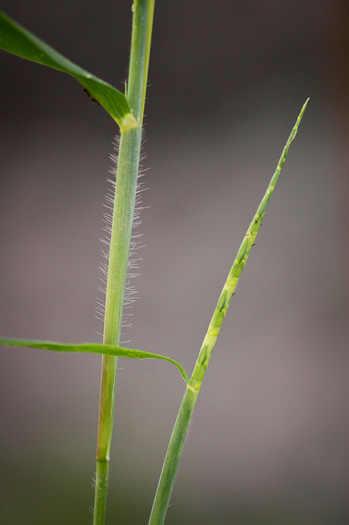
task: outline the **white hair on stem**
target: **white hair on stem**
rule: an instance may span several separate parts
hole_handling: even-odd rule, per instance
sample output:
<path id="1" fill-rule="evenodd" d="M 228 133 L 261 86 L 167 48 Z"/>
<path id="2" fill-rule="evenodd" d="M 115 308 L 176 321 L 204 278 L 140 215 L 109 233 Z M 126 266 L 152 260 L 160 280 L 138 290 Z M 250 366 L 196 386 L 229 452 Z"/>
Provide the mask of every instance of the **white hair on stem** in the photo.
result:
<path id="1" fill-rule="evenodd" d="M 131 284 L 132 279 L 141 275 L 139 271 L 139 262 L 143 259 L 135 257 L 137 251 L 145 246 L 141 241 L 143 234 L 138 230 L 142 222 L 140 216 L 141 211 L 149 207 L 141 206 L 142 200 L 142 193 L 148 189 L 144 187 L 144 182 L 140 180 L 149 168 L 144 169 L 141 164 L 146 155 L 140 155 L 140 165 L 137 180 L 137 184 L 135 205 L 129 253 L 128 266 L 125 288 L 121 337 L 125 336 L 125 329 L 133 327 L 130 318 L 134 314 L 129 311 L 133 306 L 134 302 L 138 299 L 135 285 Z M 107 283 L 109 255 L 113 215 L 114 200 L 117 171 L 120 137 L 118 134 L 113 141 L 114 153 L 110 154 L 110 158 L 113 164 L 109 169 L 109 173 L 114 177 L 107 179 L 110 184 L 103 206 L 107 209 L 103 214 L 103 219 L 104 225 L 102 229 L 105 237 L 100 239 L 102 243 L 101 253 L 102 257 L 100 268 L 102 275 L 98 286 L 98 290 L 102 295 L 102 299 L 99 295 L 96 300 L 95 317 L 100 321 L 104 322 L 105 306 L 105 296 Z M 120 341 L 120 344 L 130 343 L 128 341 Z M 141 140 L 143 146 L 144 139 Z"/>

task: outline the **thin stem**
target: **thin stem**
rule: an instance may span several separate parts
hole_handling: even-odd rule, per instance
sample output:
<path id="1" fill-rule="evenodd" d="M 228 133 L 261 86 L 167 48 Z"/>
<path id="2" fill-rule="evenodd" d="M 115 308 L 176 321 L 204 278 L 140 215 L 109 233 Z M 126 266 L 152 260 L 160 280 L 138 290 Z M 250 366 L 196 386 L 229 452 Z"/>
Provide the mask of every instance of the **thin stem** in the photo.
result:
<path id="1" fill-rule="evenodd" d="M 276 169 L 263 198 L 241 244 L 220 296 L 205 336 L 188 386 L 184 395 L 167 451 L 157 489 L 148 525 L 160 525 L 164 523 L 177 469 L 194 408 L 210 358 L 231 300 L 239 280 L 241 274 L 257 235 L 282 168 L 285 162 L 291 142 L 294 140 L 308 102 L 307 100 L 301 111 L 284 148 Z"/>
<path id="2" fill-rule="evenodd" d="M 184 394 L 170 440 L 161 473 L 149 520 L 148 525 L 161 525 L 164 523 L 173 487 L 178 466 L 196 401 L 198 396 L 199 391 L 195 390 L 189 385 L 188 385 Z"/>
<path id="3" fill-rule="evenodd" d="M 152 31 L 154 12 L 155 0 L 134 0 L 132 9 L 134 14 L 133 19 L 133 23 L 131 49 L 128 84 L 128 101 L 132 111 L 141 125 L 143 120 L 147 83 L 150 52 Z"/>
<path id="4" fill-rule="evenodd" d="M 121 133 L 116 185 L 115 190 L 114 209 L 110 247 L 105 309 L 104 334 L 103 343 L 118 346 L 120 339 L 123 305 L 128 259 L 137 182 L 141 133 L 141 129 L 138 128 Z M 117 357 L 103 356 L 102 364 L 100 400 L 97 445 L 97 453 L 94 525 L 104 525 L 105 517 L 111 442 L 113 426 L 113 420 L 117 363 Z"/>
<path id="5" fill-rule="evenodd" d="M 105 308 L 105 314 L 103 343 L 112 345 L 119 346 L 122 321 L 123 305 L 133 218 L 135 203 L 142 130 L 142 125 L 150 48 L 152 24 L 154 9 L 154 0 L 134 0 L 131 50 L 128 89 L 128 98 L 132 112 L 140 125 L 136 128 L 121 132 L 115 193 L 109 259 Z M 94 518 L 93 525 L 103 525 L 105 521 L 107 492 L 108 486 L 110 453 L 113 425 L 117 368 L 117 357 L 103 356 L 102 363 L 100 400 L 97 443 Z"/>

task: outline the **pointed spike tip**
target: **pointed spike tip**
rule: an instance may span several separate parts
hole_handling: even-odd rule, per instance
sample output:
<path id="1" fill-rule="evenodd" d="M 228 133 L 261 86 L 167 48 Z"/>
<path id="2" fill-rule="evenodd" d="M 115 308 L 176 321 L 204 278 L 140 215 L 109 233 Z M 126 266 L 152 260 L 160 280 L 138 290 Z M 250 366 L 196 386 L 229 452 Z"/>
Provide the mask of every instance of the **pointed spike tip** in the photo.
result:
<path id="1" fill-rule="evenodd" d="M 300 118 L 302 118 L 307 107 L 308 103 L 310 99 L 310 97 L 308 97 L 305 102 L 300 113 Z"/>

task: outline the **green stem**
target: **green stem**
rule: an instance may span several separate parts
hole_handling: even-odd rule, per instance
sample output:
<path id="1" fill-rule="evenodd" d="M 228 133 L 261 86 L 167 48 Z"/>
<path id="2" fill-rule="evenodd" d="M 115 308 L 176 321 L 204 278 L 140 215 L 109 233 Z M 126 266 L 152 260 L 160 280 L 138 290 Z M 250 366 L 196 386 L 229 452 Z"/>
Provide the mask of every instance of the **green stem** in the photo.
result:
<path id="1" fill-rule="evenodd" d="M 285 162 L 291 142 L 294 140 L 308 102 L 307 100 L 301 111 L 284 148 L 276 169 L 263 198 L 241 244 L 219 298 L 201 347 L 189 384 L 186 389 L 169 444 L 159 481 L 148 525 L 160 525 L 164 523 L 177 469 L 194 408 L 210 358 L 231 300 L 237 286 L 239 279 L 257 235 L 282 168 Z"/>
<path id="2" fill-rule="evenodd" d="M 139 124 L 137 128 L 121 131 L 111 236 L 105 307 L 104 335 L 103 344 L 119 346 L 122 321 L 124 294 L 126 281 L 129 251 L 135 202 L 141 142 L 142 126 L 150 49 L 153 14 L 154 10 L 154 0 L 135 0 L 132 7 L 133 13 L 132 36 L 128 88 L 128 99 L 132 112 Z M 103 356 L 102 363 L 100 400 L 97 443 L 94 516 L 93 525 L 103 525 L 105 521 L 107 492 L 108 486 L 110 453 L 113 424 L 117 362 L 117 357 Z"/>
<path id="3" fill-rule="evenodd" d="M 128 259 L 137 182 L 141 133 L 140 127 L 121 134 L 114 204 L 107 284 L 103 344 L 119 346 L 122 319 L 124 292 L 127 271 Z M 97 446 L 97 454 L 94 525 L 104 525 L 105 515 L 111 441 L 112 436 L 117 364 L 117 357 L 103 356 L 102 364 L 100 400 Z"/>
<path id="4" fill-rule="evenodd" d="M 178 466 L 194 408 L 198 395 L 199 391 L 194 389 L 189 384 L 184 394 L 170 440 L 161 473 L 149 520 L 148 525 L 161 525 L 164 523 L 173 487 Z"/>

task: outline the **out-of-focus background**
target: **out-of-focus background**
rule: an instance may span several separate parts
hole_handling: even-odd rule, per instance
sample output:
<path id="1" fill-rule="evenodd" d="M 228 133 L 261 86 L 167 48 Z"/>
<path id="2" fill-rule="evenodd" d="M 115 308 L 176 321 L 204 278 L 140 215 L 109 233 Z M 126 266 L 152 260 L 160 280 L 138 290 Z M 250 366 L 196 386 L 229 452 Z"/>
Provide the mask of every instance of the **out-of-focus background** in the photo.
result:
<path id="1" fill-rule="evenodd" d="M 140 252 L 142 276 L 133 281 L 140 295 L 133 309 L 132 327 L 122 338 L 134 347 L 172 356 L 191 371 L 212 312 L 238 246 L 272 174 L 284 144 L 306 97 L 311 99 L 257 241 L 226 318 L 198 400 L 168 513 L 167 524 L 347 524 L 349 520 L 348 491 L 349 474 L 348 363 L 348 141 L 349 73 L 348 8 L 346 0 L 280 1 L 157 1 L 147 103 L 144 150 L 145 186 L 141 229 L 145 246 Z M 101 341 L 102 324 L 95 316 L 105 195 L 109 188 L 107 178 L 116 126 L 102 109 L 90 102 L 79 85 L 68 76 L 1 52 L 0 309 L 0 335 L 74 342 Z M 59 355 L 38 350 L 5 349 L 1 349 L 0 396 L 1 523 L 5 525 L 87 524 L 92 522 L 94 463 L 101 357 L 89 355 Z M 142 525 L 147 521 L 165 451 L 184 389 L 179 373 L 167 363 L 120 360 L 107 523 Z M 68 2 L 3 0 L 2 9 L 72 60 L 121 89 L 127 74 L 131 20 L 131 1 L 72 0 Z"/>

